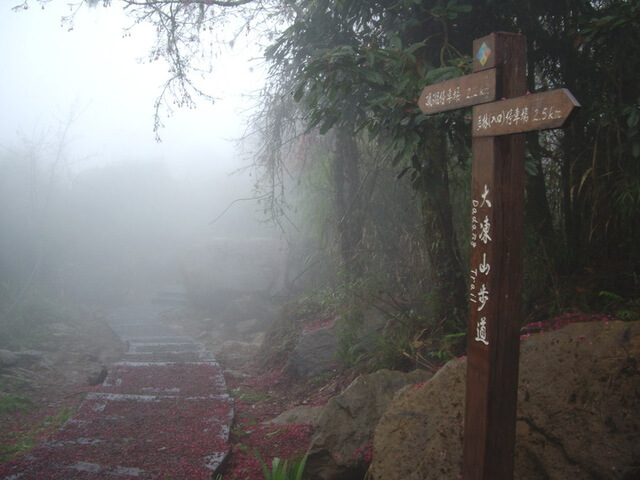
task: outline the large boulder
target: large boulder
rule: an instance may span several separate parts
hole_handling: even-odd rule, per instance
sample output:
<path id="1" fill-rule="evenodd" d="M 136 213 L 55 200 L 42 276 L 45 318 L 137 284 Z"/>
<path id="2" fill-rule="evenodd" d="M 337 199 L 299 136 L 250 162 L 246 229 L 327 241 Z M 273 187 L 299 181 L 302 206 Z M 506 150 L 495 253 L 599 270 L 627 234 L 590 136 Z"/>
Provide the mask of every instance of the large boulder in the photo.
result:
<path id="1" fill-rule="evenodd" d="M 320 418 L 324 410 L 324 406 L 306 405 L 302 405 L 286 411 L 266 423 L 279 425 L 298 424 L 307 424 L 318 428 Z"/>
<path id="2" fill-rule="evenodd" d="M 336 357 L 340 349 L 341 339 L 347 337 L 351 339 L 354 355 L 366 352 L 373 347 L 389 321 L 390 317 L 375 306 L 370 306 L 357 321 L 349 320 L 345 317 L 339 316 L 329 325 L 307 332 L 302 333 L 294 350 L 288 360 L 285 369 L 290 374 L 307 378 L 311 378 L 332 369 L 336 363 Z"/>
<path id="3" fill-rule="evenodd" d="M 284 371 L 298 377 L 312 378 L 334 367 L 336 363 L 336 356 L 338 352 L 339 332 L 338 328 L 335 322 L 332 325 L 302 334 L 298 340 L 297 344 L 287 362 Z"/>
<path id="4" fill-rule="evenodd" d="M 342 394 L 329 399 L 318 420 L 318 427 L 310 448 L 305 473 L 313 480 L 342 480 L 362 478 L 368 467 L 371 459 L 371 448 L 375 426 L 398 390 L 408 385 L 418 384 L 430 378 L 433 374 L 422 369 L 409 373 L 386 370 L 381 370 L 375 373 L 361 376 L 355 379 Z"/>
<path id="5" fill-rule="evenodd" d="M 640 323 L 601 322 L 571 325 L 555 332 L 537 334 L 522 340 L 518 403 L 515 478 L 528 480 L 605 479 L 635 480 L 640 478 Z M 449 363 L 422 387 L 404 390 L 396 397 L 376 428 L 372 469 L 373 478 L 379 480 L 436 480 L 461 478 L 466 359 L 458 359 Z"/>
<path id="6" fill-rule="evenodd" d="M 17 365 L 19 360 L 19 356 L 15 353 L 5 349 L 0 349 L 0 368 L 5 367 L 11 367 Z"/>
<path id="7" fill-rule="evenodd" d="M 18 359 L 17 366 L 25 368 L 29 368 L 38 363 L 42 362 L 45 358 L 43 352 L 35 350 L 25 350 L 17 353 Z"/>

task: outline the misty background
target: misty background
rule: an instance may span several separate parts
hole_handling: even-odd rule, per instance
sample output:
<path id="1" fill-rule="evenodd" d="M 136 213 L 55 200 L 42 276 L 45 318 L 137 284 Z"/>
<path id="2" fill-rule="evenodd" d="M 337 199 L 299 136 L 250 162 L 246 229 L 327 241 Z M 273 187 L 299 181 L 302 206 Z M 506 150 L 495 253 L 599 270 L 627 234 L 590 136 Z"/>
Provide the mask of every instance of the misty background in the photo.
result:
<path id="1" fill-rule="evenodd" d="M 117 302 L 180 280 L 180 262 L 187 251 L 217 237 L 237 238 L 273 236 L 277 233 L 263 225 L 258 205 L 252 198 L 253 184 L 246 148 L 242 153 L 236 141 L 243 136 L 264 77 L 259 50 L 247 44 L 251 39 L 239 38 L 232 49 L 227 43 L 220 46 L 213 73 L 203 78 L 203 86 L 216 102 L 198 100 L 196 109 L 175 108 L 158 133 L 162 142 L 156 141 L 154 130 L 154 104 L 168 75 L 165 61 L 148 62 L 154 34 L 152 25 L 137 24 L 129 35 L 124 31 L 133 24 L 120 8 L 82 7 L 76 12 L 73 26 L 60 20 L 72 12 L 65 2 L 50 2 L 44 9 L 35 3 L 26 11 L 10 11 L 14 3 L 8 2 L 0 8 L 0 103 L 3 111 L 0 120 L 0 271 L 3 277 L 0 292 L 7 307 L 33 285 L 45 286 L 54 298 L 93 303 Z"/>
<path id="2" fill-rule="evenodd" d="M 0 265 L 3 277 L 0 302 L 10 310 L 29 285 L 46 286 L 57 299 L 117 303 L 137 293 L 182 278 L 187 265 L 193 285 L 213 285 L 214 280 L 272 293 L 278 277 L 290 287 L 303 275 L 311 283 L 296 287 L 350 303 L 353 289 L 376 300 L 398 299 L 414 317 L 398 343 L 409 349 L 414 335 L 462 335 L 467 323 L 471 163 L 468 110 L 429 118 L 421 112 L 415 96 L 428 84 L 469 73 L 471 42 L 493 30 L 526 32 L 529 44 L 528 88 L 532 92 L 567 87 L 585 106 L 570 129 L 530 134 L 525 162 L 525 206 L 523 318 L 543 318 L 556 311 L 628 307 L 637 297 L 638 159 L 640 152 L 635 63 L 626 60 L 638 25 L 636 7 L 629 2 L 589 3 L 589 10 L 542 3 L 539 14 L 529 15 L 530 6 L 515 2 L 506 7 L 409 2 L 398 16 L 389 16 L 380 1 L 354 5 L 355 11 L 334 12 L 328 4 L 248 3 L 238 11 L 206 2 L 162 3 L 168 12 L 131 2 L 84 1 L 95 6 L 70 9 L 65 2 L 29 1 L 30 9 L 13 13 L 7 4 L 0 13 L 1 82 L 0 167 Z M 275 265 L 249 270 L 263 258 L 275 258 L 286 249 L 273 247 L 282 235 L 286 239 L 287 272 L 270 275 Z M 181 72 L 173 90 L 163 90 L 172 73 Z M 616 52 L 609 62 L 601 63 L 601 51 Z M 231 271 L 244 272 L 243 280 L 228 281 Z M 266 237 L 272 240 L 255 244 L 248 240 Z M 131 19 L 119 7 L 129 4 Z M 71 13 L 73 24 L 60 20 Z M 196 95 L 198 88 L 214 98 Z M 236 142 L 250 132 L 249 142 Z M 250 282 L 264 276 L 261 286 Z"/>

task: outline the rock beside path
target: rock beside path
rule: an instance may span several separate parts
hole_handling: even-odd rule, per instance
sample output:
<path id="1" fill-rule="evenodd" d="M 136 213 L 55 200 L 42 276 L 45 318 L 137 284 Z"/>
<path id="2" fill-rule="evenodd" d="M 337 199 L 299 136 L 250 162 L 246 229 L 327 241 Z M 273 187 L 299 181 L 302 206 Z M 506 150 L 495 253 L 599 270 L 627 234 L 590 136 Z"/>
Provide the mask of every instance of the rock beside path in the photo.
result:
<path id="1" fill-rule="evenodd" d="M 359 322 L 349 322 L 346 318 L 339 316 L 331 324 L 302 334 L 299 339 L 295 348 L 288 360 L 285 369 L 289 374 L 306 378 L 311 378 L 330 370 L 335 366 L 340 346 L 341 337 L 347 332 L 349 336 L 353 336 L 353 344 L 357 345 L 354 354 L 359 354 L 369 351 L 376 343 L 377 338 L 383 331 L 391 317 L 375 307 L 370 307 L 364 313 Z"/>
<path id="2" fill-rule="evenodd" d="M 306 473 L 315 480 L 362 478 L 368 467 L 371 457 L 371 448 L 374 430 L 380 418 L 391 402 L 396 392 L 405 386 L 423 382 L 433 376 L 431 372 L 420 370 L 409 373 L 386 370 L 381 370 L 372 374 L 362 375 L 355 379 L 343 393 L 330 399 L 318 419 L 318 427 L 309 450 Z"/>
<path id="3" fill-rule="evenodd" d="M 302 405 L 286 411 L 276 417 L 268 422 L 269 423 L 280 425 L 297 424 L 308 424 L 318 428 L 320 418 L 324 410 L 324 406 L 308 406 Z"/>
<path id="4" fill-rule="evenodd" d="M 35 350 L 24 350 L 15 352 L 4 349 L 0 349 L 0 368 L 19 367 L 23 368 L 32 366 L 44 360 L 45 358 L 43 352 Z"/>
<path id="5" fill-rule="evenodd" d="M 17 365 L 19 358 L 17 354 L 11 351 L 4 349 L 0 349 L 0 368 L 4 368 L 13 366 Z"/>
<path id="6" fill-rule="evenodd" d="M 602 479 L 633 480 L 640 478 L 640 322 L 601 322 L 570 325 L 558 331 L 534 335 L 522 341 L 521 352 L 515 468 L 514 478 L 530 480 Z M 422 387 L 404 389 L 393 401 L 376 428 L 372 469 L 375 480 L 435 480 L 460 478 L 462 462 L 462 438 L 464 415 L 464 393 L 466 374 L 466 360 L 458 359 L 449 363 Z"/>

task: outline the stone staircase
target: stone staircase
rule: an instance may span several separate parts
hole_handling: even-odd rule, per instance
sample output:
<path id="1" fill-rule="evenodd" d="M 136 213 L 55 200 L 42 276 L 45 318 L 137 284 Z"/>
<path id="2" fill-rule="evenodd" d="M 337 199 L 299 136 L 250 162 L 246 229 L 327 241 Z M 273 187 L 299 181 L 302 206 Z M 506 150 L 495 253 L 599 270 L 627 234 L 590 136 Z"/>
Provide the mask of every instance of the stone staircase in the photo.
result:
<path id="1" fill-rule="evenodd" d="M 204 346 L 170 327 L 158 322 L 158 316 L 164 307 L 156 301 L 146 305 L 123 308 L 108 317 L 109 325 L 129 348 L 121 361 L 110 367 L 108 375 L 103 384 L 87 395 L 76 414 L 54 435 L 30 452 L 0 468 L 0 480 L 63 480 L 80 479 L 84 480 L 111 479 L 203 480 L 213 478 L 229 453 L 229 434 L 234 414 L 232 399 L 228 396 L 221 368 Z"/>

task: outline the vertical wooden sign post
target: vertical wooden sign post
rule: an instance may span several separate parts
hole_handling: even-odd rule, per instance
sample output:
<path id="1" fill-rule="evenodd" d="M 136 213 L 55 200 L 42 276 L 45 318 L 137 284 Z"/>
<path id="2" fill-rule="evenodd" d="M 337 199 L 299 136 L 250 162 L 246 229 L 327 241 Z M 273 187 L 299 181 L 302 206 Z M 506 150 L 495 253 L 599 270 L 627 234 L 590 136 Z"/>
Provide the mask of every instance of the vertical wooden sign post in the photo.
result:
<path id="1" fill-rule="evenodd" d="M 470 307 L 469 314 L 467 379 L 465 417 L 463 479 L 497 480 L 513 478 L 513 465 L 519 360 L 520 302 L 521 294 L 521 249 L 523 226 L 524 173 L 524 133 L 505 136 L 473 137 L 471 245 L 469 292 Z M 526 55 L 525 40 L 522 36 L 501 34 L 474 41 L 474 70 L 497 68 L 501 70 L 498 77 L 502 97 L 509 98 L 526 95 Z M 474 110 L 473 118 L 479 113 Z"/>
<path id="2" fill-rule="evenodd" d="M 474 105 L 472 128 L 471 242 L 469 295 L 468 357 L 464 438 L 463 480 L 513 480 L 516 412 L 519 360 L 520 310 L 522 275 L 521 249 L 523 233 L 524 199 L 524 131 L 563 127 L 580 105 L 567 90 L 562 89 L 526 96 L 526 57 L 525 38 L 521 35 L 499 32 L 473 41 L 474 73 L 469 75 L 426 87 L 419 100 L 419 106 L 426 115 Z"/>

